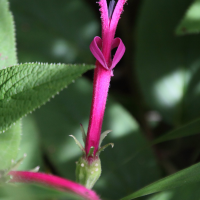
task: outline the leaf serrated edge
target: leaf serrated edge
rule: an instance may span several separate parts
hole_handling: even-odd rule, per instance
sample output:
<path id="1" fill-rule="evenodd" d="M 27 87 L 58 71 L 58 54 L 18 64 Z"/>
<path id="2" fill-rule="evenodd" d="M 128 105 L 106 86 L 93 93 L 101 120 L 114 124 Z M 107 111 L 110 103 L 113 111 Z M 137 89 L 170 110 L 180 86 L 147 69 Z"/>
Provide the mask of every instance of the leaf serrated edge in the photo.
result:
<path id="1" fill-rule="evenodd" d="M 12 124 L 16 125 L 15 124 L 18 120 L 22 120 L 22 118 L 27 116 L 27 114 L 33 114 L 31 113 L 35 111 L 35 110 L 39 108 L 43 105 L 44 105 L 48 102 L 50 102 L 50 99 L 55 97 L 55 95 L 58 95 L 60 91 L 65 90 L 63 89 L 68 88 L 68 86 L 70 83 L 69 83 L 63 87 L 56 92 L 49 98 L 42 103 L 38 106 L 34 107 L 34 108 L 23 115 L 12 123 L 7 126 L 7 127 L 0 131 L 0 134 L 3 133 L 9 129 L 14 125 Z M 43 62 L 42 64 L 39 62 L 34 62 L 36 63 L 32 62 L 33 63 L 29 62 L 30 63 L 24 63 L 16 64 L 9 67 L 24 65 L 25 64 L 36 64 L 43 65 Z M 60 63 L 58 64 L 65 66 L 65 65 L 72 66 L 78 66 L 75 64 L 70 64 L 72 65 L 68 64 Z M 55 63 L 53 64 L 52 62 L 51 64 L 45 63 L 45 65 L 59 65 Z M 88 65 L 88 69 L 91 69 L 89 68 L 93 66 L 94 65 Z M 85 64 L 79 64 L 79 66 L 85 66 Z M 75 82 L 73 79 L 71 83 L 76 83 Z M 81 75 L 80 75 L 75 78 L 77 78 L 81 77 Z M 6 67 L 5 68 L 6 70 Z"/>

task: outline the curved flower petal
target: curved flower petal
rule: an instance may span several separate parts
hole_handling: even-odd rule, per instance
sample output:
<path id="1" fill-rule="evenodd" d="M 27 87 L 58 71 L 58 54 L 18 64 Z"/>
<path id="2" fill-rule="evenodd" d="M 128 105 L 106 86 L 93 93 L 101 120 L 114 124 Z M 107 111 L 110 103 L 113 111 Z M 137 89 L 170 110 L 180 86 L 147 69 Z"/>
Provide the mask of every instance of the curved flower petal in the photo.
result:
<path id="1" fill-rule="evenodd" d="M 110 68 L 111 71 L 117 64 L 121 59 L 123 56 L 125 52 L 125 46 L 121 39 L 119 38 L 115 38 L 113 41 L 112 45 L 112 49 L 118 47 L 115 54 L 113 58 L 112 64 Z"/>
<path id="2" fill-rule="evenodd" d="M 100 49 L 102 46 L 102 39 L 100 37 L 96 36 L 96 38 L 95 36 L 91 44 L 90 45 L 90 50 L 94 56 L 105 69 L 109 70 L 108 66 L 107 65 L 103 54 Z"/>
<path id="3" fill-rule="evenodd" d="M 72 181 L 59 177 L 52 175 L 47 174 L 38 172 L 18 171 L 11 171 L 7 174 L 12 176 L 12 179 L 9 181 L 13 183 L 15 182 L 28 183 L 36 183 L 38 184 L 50 186 L 57 189 L 65 190 L 72 192 L 88 200 L 100 200 L 100 199 L 96 193 L 92 190 L 90 190 L 85 187 L 84 186 Z"/>
<path id="4" fill-rule="evenodd" d="M 101 0 L 98 2 L 100 6 L 101 17 L 102 27 L 102 37 L 103 41 L 104 39 L 109 32 L 109 26 L 110 20 L 108 15 L 108 11 L 107 2 L 106 0 Z"/>

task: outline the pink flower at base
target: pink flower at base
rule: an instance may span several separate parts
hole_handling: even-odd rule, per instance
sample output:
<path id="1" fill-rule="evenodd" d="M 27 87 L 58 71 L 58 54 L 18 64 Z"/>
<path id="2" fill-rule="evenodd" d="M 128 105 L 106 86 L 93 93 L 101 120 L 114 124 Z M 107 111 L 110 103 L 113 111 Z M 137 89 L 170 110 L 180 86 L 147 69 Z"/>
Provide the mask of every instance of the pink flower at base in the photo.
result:
<path id="1" fill-rule="evenodd" d="M 115 33 L 120 16 L 123 10 L 123 7 L 127 0 L 119 0 L 114 8 L 115 1 L 111 1 L 108 9 L 106 0 L 100 0 L 99 2 L 101 14 L 102 28 L 102 39 L 96 36 L 90 45 L 90 49 L 94 56 L 97 60 L 96 62 L 96 66 L 94 74 L 93 91 L 92 103 L 89 123 L 85 147 L 86 155 L 88 155 L 91 147 L 94 147 L 94 157 L 99 149 L 99 144 L 105 108 L 108 93 L 110 82 L 111 76 L 113 76 L 113 70 L 116 65 L 122 57 L 125 51 L 125 47 L 123 43 L 119 37 L 114 39 Z M 117 47 L 117 50 L 112 60 L 111 56 L 111 50 Z"/>
<path id="2" fill-rule="evenodd" d="M 44 173 L 33 172 L 25 171 L 11 171 L 7 174 L 13 177 L 12 178 L 10 181 L 11 182 L 31 183 L 35 183 L 43 185 L 50 186 L 54 188 L 71 192 L 76 194 L 88 200 L 100 200 L 100 199 L 97 194 L 93 191 L 88 189 L 81 185 L 72 181 L 59 177 L 53 175 L 49 175 Z"/>

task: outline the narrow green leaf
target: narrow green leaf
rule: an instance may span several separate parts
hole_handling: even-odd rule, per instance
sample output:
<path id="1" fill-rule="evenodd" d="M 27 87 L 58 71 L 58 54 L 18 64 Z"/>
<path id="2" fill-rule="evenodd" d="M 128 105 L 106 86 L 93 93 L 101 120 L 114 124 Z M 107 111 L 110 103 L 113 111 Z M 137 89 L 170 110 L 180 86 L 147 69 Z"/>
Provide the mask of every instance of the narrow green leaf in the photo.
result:
<path id="1" fill-rule="evenodd" d="M 9 10 L 9 8 L 7 0 L 0 0 L 0 69 L 13 65 L 17 63 L 16 51 L 15 42 L 15 34 L 13 18 L 11 13 Z"/>
<path id="2" fill-rule="evenodd" d="M 121 199 L 122 200 L 128 200 L 147 195 L 166 190 L 168 190 L 176 188 L 187 185 L 188 184 L 199 182 L 200 182 L 200 172 L 199 174 L 200 168 L 200 163 L 198 163 L 176 173 L 166 177 L 151 184 L 129 195 Z"/>
<path id="3" fill-rule="evenodd" d="M 155 144 L 166 141 L 178 138 L 189 136 L 193 135 L 198 134 L 200 133 L 200 119 L 196 119 L 198 120 L 193 121 L 182 126 L 163 135 L 156 139 L 151 143 L 152 145 Z"/>
<path id="4" fill-rule="evenodd" d="M 34 64 L 23 64 L 10 67 L 0 71 L 0 109 L 1 113 L 0 118 L 0 132 L 1 132 L 11 126 L 12 124 L 23 116 L 32 111 L 36 108 L 45 103 L 48 99 L 52 97 L 65 87 L 75 79 L 88 70 L 94 67 L 90 65 L 81 65 L 51 64 L 36 63 Z"/>
<path id="5" fill-rule="evenodd" d="M 177 28 L 176 31 L 177 34 L 180 35 L 195 33 L 199 33 L 200 31 L 200 0 L 194 0 L 194 1 L 187 11 L 186 12 L 183 18 Z"/>
<path id="6" fill-rule="evenodd" d="M 9 129 L 3 133 L 0 134 L 0 170 L 4 170 L 9 168 L 12 164 L 13 165 L 17 157 L 19 145 L 20 143 L 21 125 L 20 121 L 19 121 Z"/>

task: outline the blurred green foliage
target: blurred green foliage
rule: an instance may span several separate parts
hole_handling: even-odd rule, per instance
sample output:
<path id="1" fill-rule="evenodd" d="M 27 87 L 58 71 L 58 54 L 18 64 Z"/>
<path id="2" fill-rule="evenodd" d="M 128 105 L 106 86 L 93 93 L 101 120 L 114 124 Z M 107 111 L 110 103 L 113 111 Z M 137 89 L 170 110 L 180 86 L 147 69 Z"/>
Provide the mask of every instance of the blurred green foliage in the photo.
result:
<path id="1" fill-rule="evenodd" d="M 103 127 L 103 131 L 110 129 L 112 130 L 105 142 L 114 142 L 115 148 L 106 150 L 101 155 L 103 174 L 93 189 L 104 199 L 119 199 L 157 180 L 194 164 L 200 161 L 199 135 L 174 140 L 139 151 L 141 147 L 148 146 L 157 137 L 200 117 L 200 99 L 199 80 L 200 58 L 200 35 L 187 35 L 187 33 L 199 32 L 198 1 L 184 0 L 128 0 L 118 26 L 117 36 L 121 37 L 126 46 L 126 54 L 115 70 L 111 83 L 110 92 Z M 15 18 L 18 56 L 19 62 L 48 62 L 83 63 L 94 64 L 95 60 L 89 50 L 89 45 L 95 35 L 100 35 L 100 22 L 98 6 L 95 1 L 79 0 L 42 0 L 10 0 L 10 7 Z M 89 71 L 84 77 L 78 80 L 32 115 L 23 119 L 23 133 L 19 158 L 26 152 L 27 157 L 19 168 L 21 170 L 27 170 L 40 164 L 42 171 L 50 172 L 75 181 L 75 162 L 81 154 L 74 142 L 68 135 L 74 134 L 81 141 L 80 122 L 87 130 L 92 93 L 92 75 Z M 190 199 L 199 200 L 198 185 L 193 184 L 157 194 L 140 198 L 151 200 L 183 200 Z M 176 36 L 176 30 L 182 30 L 187 29 L 184 36 Z M 178 133 L 180 137 L 190 135 L 190 129 L 186 132 Z M 195 21 L 190 21 L 187 16 L 195 16 Z M 196 123 L 195 133 L 199 133 L 198 123 Z"/>

